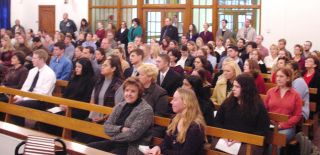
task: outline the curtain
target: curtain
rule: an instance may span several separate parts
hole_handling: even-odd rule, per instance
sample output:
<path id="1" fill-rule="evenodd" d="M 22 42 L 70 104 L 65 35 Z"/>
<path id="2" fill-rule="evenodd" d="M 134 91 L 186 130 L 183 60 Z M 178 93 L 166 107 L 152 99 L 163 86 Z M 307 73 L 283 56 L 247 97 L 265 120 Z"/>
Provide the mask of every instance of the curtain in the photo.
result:
<path id="1" fill-rule="evenodd" d="M 0 0 L 0 28 L 3 28 L 10 29 L 10 6 L 11 8 L 10 1 L 12 0 Z"/>

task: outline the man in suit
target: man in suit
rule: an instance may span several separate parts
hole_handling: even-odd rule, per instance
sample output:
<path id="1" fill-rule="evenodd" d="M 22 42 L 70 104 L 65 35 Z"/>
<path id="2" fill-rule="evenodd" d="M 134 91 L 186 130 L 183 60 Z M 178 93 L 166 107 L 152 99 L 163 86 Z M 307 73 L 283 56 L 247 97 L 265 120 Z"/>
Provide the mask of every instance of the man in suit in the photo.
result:
<path id="1" fill-rule="evenodd" d="M 132 65 L 132 67 L 128 68 L 124 71 L 124 76 L 127 80 L 127 78 L 133 76 L 137 76 L 139 75 L 137 69 L 137 68 L 143 64 L 144 54 L 143 50 L 142 50 L 138 48 L 137 48 L 133 50 L 132 50 L 130 54 L 130 62 Z"/>
<path id="2" fill-rule="evenodd" d="M 182 85 L 183 77 L 181 77 L 181 75 L 169 67 L 170 59 L 171 58 L 167 55 L 165 54 L 161 54 L 157 57 L 156 62 L 156 66 L 158 67 L 159 71 L 159 73 L 157 77 L 157 84 L 159 85 L 166 90 L 169 96 L 173 96 L 173 95 L 177 88 L 178 88 Z"/>
<path id="3" fill-rule="evenodd" d="M 232 34 L 231 30 L 227 29 L 227 25 L 228 21 L 225 19 L 224 18 L 221 22 L 222 26 L 222 28 L 217 30 L 216 34 L 216 38 L 221 37 L 223 37 L 223 42 L 225 43 L 227 39 L 232 38 L 233 36 L 233 32 Z"/>
<path id="4" fill-rule="evenodd" d="M 178 38 L 178 32 L 177 28 L 172 25 L 172 21 L 171 18 L 166 18 L 165 21 L 165 25 L 166 26 L 162 27 L 161 31 L 160 42 L 162 42 L 162 39 L 166 36 L 170 38 L 172 40 L 176 40 L 177 42 L 179 41 Z"/>

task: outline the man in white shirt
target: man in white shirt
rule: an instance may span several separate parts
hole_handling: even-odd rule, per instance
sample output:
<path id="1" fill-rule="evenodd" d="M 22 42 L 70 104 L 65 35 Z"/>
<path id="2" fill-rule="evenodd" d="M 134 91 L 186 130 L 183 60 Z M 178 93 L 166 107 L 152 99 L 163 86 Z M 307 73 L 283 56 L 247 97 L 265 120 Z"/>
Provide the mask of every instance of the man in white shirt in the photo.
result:
<path id="1" fill-rule="evenodd" d="M 54 88 L 55 87 L 56 77 L 54 72 L 50 67 L 46 65 L 46 60 L 48 59 L 48 55 L 46 51 L 42 49 L 40 49 L 33 52 L 32 61 L 33 65 L 35 66 L 34 68 L 30 70 L 26 80 L 23 85 L 21 89 L 23 91 L 30 92 L 38 94 L 51 96 Z M 44 102 L 36 100 L 26 97 L 19 96 L 15 96 L 14 99 L 14 103 L 17 105 L 31 108 L 41 110 L 45 110 L 48 108 L 48 104 Z M 12 121 L 16 124 L 23 126 L 24 126 L 24 118 L 14 116 L 13 118 L 12 116 Z"/>

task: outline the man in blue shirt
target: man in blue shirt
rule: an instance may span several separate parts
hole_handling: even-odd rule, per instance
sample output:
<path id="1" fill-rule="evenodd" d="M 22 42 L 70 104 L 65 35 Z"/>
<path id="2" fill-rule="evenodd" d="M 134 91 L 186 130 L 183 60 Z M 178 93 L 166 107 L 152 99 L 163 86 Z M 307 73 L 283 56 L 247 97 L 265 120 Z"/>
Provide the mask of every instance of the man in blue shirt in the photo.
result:
<path id="1" fill-rule="evenodd" d="M 65 45 L 66 47 L 64 51 L 64 56 L 72 61 L 74 55 L 74 51 L 75 49 L 72 43 L 72 36 L 70 35 L 66 35 L 66 36 L 64 40 Z"/>
<path id="2" fill-rule="evenodd" d="M 57 80 L 69 80 L 70 78 L 71 73 L 72 69 L 72 64 L 71 60 L 65 57 L 64 54 L 65 47 L 66 47 L 64 43 L 62 42 L 58 42 L 54 44 L 54 48 L 53 53 L 54 57 L 51 59 L 50 64 L 50 68 L 55 72 Z"/>

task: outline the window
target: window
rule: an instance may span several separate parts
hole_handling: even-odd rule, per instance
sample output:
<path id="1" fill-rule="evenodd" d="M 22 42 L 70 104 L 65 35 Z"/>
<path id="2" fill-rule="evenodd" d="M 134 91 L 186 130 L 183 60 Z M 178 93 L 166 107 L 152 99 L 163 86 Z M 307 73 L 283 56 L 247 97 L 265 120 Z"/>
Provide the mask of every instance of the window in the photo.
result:
<path id="1" fill-rule="evenodd" d="M 130 27 L 131 21 L 133 18 L 137 18 L 137 9 L 135 8 L 125 8 L 127 9 L 122 9 L 122 21 L 125 21 L 127 24 L 128 28 Z"/>
<path id="2" fill-rule="evenodd" d="M 144 0 L 144 4 L 186 4 L 186 0 Z"/>
<path id="3" fill-rule="evenodd" d="M 97 21 L 98 22 L 103 22 L 106 27 L 107 23 L 111 22 L 116 25 L 117 21 L 117 9 L 100 9 L 94 8 L 96 9 L 92 9 L 91 26 L 92 30 L 90 31 L 95 32 L 96 28 Z"/>
<path id="4" fill-rule="evenodd" d="M 206 22 L 210 24 L 208 25 L 211 25 L 208 30 L 211 31 L 212 31 L 212 9 L 199 8 L 195 8 L 194 10 L 193 8 L 193 25 L 194 23 L 199 33 L 203 31 L 203 24 Z"/>
<path id="5" fill-rule="evenodd" d="M 122 4 L 123 6 L 132 5 L 137 5 L 137 0 L 122 0 Z"/>
<path id="6" fill-rule="evenodd" d="M 113 6 L 117 5 L 117 0 L 92 0 L 92 6 Z"/>
<path id="7" fill-rule="evenodd" d="M 195 5 L 212 5 L 212 0 L 194 0 L 193 3 Z"/>
<path id="8" fill-rule="evenodd" d="M 219 0 L 219 5 L 258 5 L 260 4 L 260 0 Z"/>

